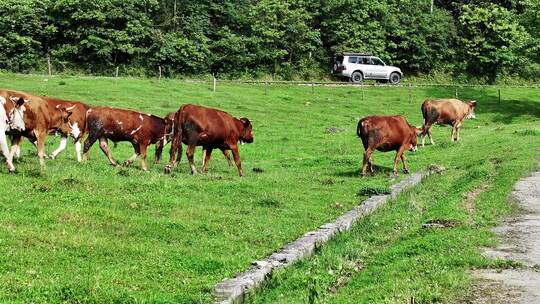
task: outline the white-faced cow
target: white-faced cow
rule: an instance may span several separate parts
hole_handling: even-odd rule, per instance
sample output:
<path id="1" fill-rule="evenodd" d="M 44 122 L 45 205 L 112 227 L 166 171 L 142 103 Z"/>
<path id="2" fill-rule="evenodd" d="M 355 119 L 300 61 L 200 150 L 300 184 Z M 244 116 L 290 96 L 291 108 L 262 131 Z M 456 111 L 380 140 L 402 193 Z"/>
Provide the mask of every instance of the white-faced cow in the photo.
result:
<path id="1" fill-rule="evenodd" d="M 22 98 L 5 94 L 7 92 L 2 92 L 0 95 L 0 149 L 6 160 L 7 167 L 9 172 L 14 172 L 15 168 L 13 164 L 12 157 L 7 144 L 7 138 L 6 133 L 11 132 L 21 132 L 25 130 L 24 115 L 25 108 L 24 106 L 25 100 Z"/>
<path id="2" fill-rule="evenodd" d="M 44 167 L 45 163 L 44 159 L 45 155 L 45 143 L 47 135 L 51 132 L 57 131 L 61 133 L 68 134 L 72 132 L 69 124 L 68 119 L 71 114 L 70 110 L 62 106 L 56 107 L 52 106 L 45 100 L 41 97 L 17 91 L 7 90 L 0 90 L 0 95 L 7 99 L 19 101 L 18 108 L 15 104 L 5 103 L 12 108 L 6 110 L 11 111 L 14 106 L 18 109 L 14 112 L 23 117 L 25 128 L 21 130 L 12 130 L 8 132 L 12 137 L 12 146 L 10 154 L 11 158 L 20 152 L 19 144 L 22 136 L 26 137 L 37 147 L 40 166 Z"/>
<path id="3" fill-rule="evenodd" d="M 431 143 L 433 145 L 432 133 L 431 129 L 433 124 L 446 124 L 452 126 L 451 140 L 459 141 L 459 134 L 462 124 L 465 119 L 473 119 L 476 117 L 474 111 L 476 107 L 476 101 L 463 102 L 457 99 L 448 99 L 432 100 L 428 99 L 423 102 L 421 108 L 424 120 L 424 125 L 422 131 L 422 146 L 424 146 L 426 134 L 428 135 Z"/>
<path id="4" fill-rule="evenodd" d="M 357 135 L 360 137 L 365 150 L 361 173 L 362 176 L 366 176 L 368 168 L 371 173 L 374 173 L 372 155 L 375 150 L 384 152 L 391 151 L 397 151 L 394 161 L 393 168 L 393 174 L 397 177 L 397 164 L 399 159 L 402 160 L 404 173 L 408 173 L 408 167 L 407 160 L 404 154 L 404 150 L 416 151 L 417 145 L 417 136 L 421 130 L 409 124 L 403 116 L 371 116 L 363 118 L 359 121 L 357 128 Z"/>
<path id="5" fill-rule="evenodd" d="M 172 121 L 152 115 L 129 110 L 106 107 L 92 107 L 87 111 L 86 122 L 86 128 L 88 136 L 84 143 L 83 156 L 85 162 L 88 158 L 88 151 L 97 139 L 100 141 L 100 147 L 109 160 L 112 165 L 116 166 L 118 165 L 108 148 L 108 138 L 114 142 L 127 141 L 133 145 L 135 152 L 123 165 L 130 166 L 140 154 L 142 163 L 142 170 L 147 170 L 146 156 L 147 152 L 147 147 L 152 144 L 156 144 L 156 156 L 167 140 L 167 136 L 172 132 Z"/>
<path id="6" fill-rule="evenodd" d="M 249 119 L 245 118 L 238 119 L 223 111 L 196 105 L 187 104 L 180 107 L 175 116 L 173 141 L 171 146 L 169 163 L 165 169 L 165 173 L 170 173 L 173 166 L 176 166 L 182 147 L 182 142 L 188 145 L 186 153 L 193 175 L 197 172 L 194 163 L 194 152 L 196 146 L 202 146 L 204 151 L 203 171 L 206 171 L 213 149 L 219 149 L 223 151 L 231 150 L 240 176 L 244 176 L 241 164 L 240 156 L 238 150 L 238 142 L 253 143 L 252 125 Z"/>

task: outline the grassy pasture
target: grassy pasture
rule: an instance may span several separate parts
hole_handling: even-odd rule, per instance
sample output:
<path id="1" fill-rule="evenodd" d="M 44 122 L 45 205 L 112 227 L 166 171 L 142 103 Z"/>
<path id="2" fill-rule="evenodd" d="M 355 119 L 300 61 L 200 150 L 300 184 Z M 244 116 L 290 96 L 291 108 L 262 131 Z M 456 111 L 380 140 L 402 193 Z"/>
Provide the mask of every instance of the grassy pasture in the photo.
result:
<path id="1" fill-rule="evenodd" d="M 377 176 L 361 179 L 358 175 L 363 149 L 355 133 L 358 117 L 374 114 L 404 114 L 412 124 L 421 125 L 420 103 L 427 97 L 446 97 L 455 94 L 452 88 L 418 88 L 413 90 L 413 102 L 409 104 L 407 88 L 365 88 L 363 102 L 361 89 L 350 87 L 317 87 L 314 94 L 305 86 L 270 86 L 267 96 L 260 85 L 219 84 L 217 93 L 212 93 L 209 84 L 164 80 L 79 77 L 52 77 L 3 74 L 0 78 L 3 87 L 37 94 L 84 101 L 90 104 L 128 108 L 161 115 L 174 111 L 183 103 L 195 103 L 220 108 L 236 116 L 246 116 L 254 120 L 255 143 L 239 147 L 246 178 L 238 178 L 236 168 L 229 169 L 220 151 L 214 152 L 207 174 L 190 175 L 185 157 L 171 176 L 163 174 L 165 160 L 142 173 L 138 160 L 131 168 L 111 168 L 96 143 L 91 151 L 89 163 L 76 163 L 73 144 L 41 172 L 34 148 L 25 140 L 21 158 L 16 164 L 18 174 L 9 175 L 3 166 L 0 171 L 0 302 L 29 302 L 44 303 L 73 302 L 96 303 L 127 302 L 194 303 L 211 301 L 210 289 L 217 282 L 247 268 L 252 261 L 266 256 L 284 244 L 336 217 L 356 204 L 370 191 L 387 187 L 397 180 L 390 178 L 393 153 L 375 153 Z M 413 216 L 416 224 L 432 213 L 441 216 L 452 211 L 463 193 L 491 176 L 493 163 L 500 163 L 508 182 L 513 181 L 532 164 L 540 142 L 540 94 L 539 90 L 503 89 L 503 104 L 497 104 L 497 90 L 492 88 L 467 88 L 460 92 L 461 98 L 478 100 L 477 120 L 465 122 L 460 143 L 450 143 L 450 128 L 434 127 L 435 146 L 427 146 L 414 154 L 407 153 L 412 172 L 433 163 L 448 167 L 450 172 L 439 182 L 436 177 L 415 191 L 425 213 Z M 260 296 L 262 302 L 306 300 L 307 294 L 274 282 L 268 294 Z M 372 237 L 387 245 L 387 238 L 400 238 L 381 218 L 378 230 L 363 222 L 355 231 L 372 231 Z M 507 209 L 503 203 L 493 204 L 485 200 L 485 213 L 475 214 L 482 225 L 489 226 Z M 132 154 L 131 144 L 120 143 L 111 152 L 121 162 Z M 388 207 L 376 214 L 373 220 L 401 210 Z M 46 147 L 49 153 L 57 146 L 59 139 L 51 136 Z M 410 202 L 407 195 L 396 204 L 406 209 Z M 302 287 L 298 290 L 319 290 L 324 285 L 307 282 L 316 289 Z M 509 189 L 505 182 L 497 194 L 504 195 Z M 343 237 L 358 240 L 359 236 L 351 234 Z M 333 126 L 337 133 L 324 132 Z M 254 167 L 262 169 L 262 173 L 253 172 Z M 200 148 L 195 158 L 200 162 Z M 337 202 L 344 208 L 334 208 Z"/>

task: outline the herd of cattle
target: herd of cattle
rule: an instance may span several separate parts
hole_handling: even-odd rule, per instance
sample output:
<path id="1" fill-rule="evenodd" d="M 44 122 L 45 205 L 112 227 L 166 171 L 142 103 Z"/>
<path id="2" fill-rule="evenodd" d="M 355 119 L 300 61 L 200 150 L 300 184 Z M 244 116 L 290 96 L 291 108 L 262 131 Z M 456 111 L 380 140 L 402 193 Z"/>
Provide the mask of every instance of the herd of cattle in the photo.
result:
<path id="1" fill-rule="evenodd" d="M 101 149 L 112 165 L 118 166 L 108 147 L 108 140 L 115 142 L 126 141 L 133 145 L 134 153 L 123 165 L 130 166 L 140 155 L 143 170 L 147 170 L 146 156 L 148 145 L 156 144 L 154 163 L 159 162 L 164 146 L 172 140 L 169 161 L 165 168 L 167 174 L 180 162 L 182 151 L 182 143 L 187 145 L 186 153 L 192 173 L 197 172 L 194 162 L 194 154 L 196 146 L 203 146 L 203 171 L 207 170 L 212 151 L 217 148 L 222 151 L 230 166 L 233 165 L 227 150 L 231 150 L 240 176 L 244 175 L 241 164 L 237 143 L 253 143 L 252 122 L 247 118 L 236 118 L 225 112 L 219 110 L 191 104 L 182 105 L 177 112 L 168 114 L 163 118 L 153 115 L 130 110 L 99 106 L 91 106 L 81 102 L 34 95 L 12 90 L 0 90 L 0 147 L 10 172 L 14 172 L 13 157 L 20 157 L 20 144 L 22 137 L 26 137 L 37 149 L 40 165 L 44 167 L 45 149 L 45 140 L 50 133 L 59 133 L 61 137 L 60 145 L 49 157 L 54 158 L 66 148 L 68 136 L 73 137 L 78 161 L 87 161 L 90 147 L 98 140 Z M 360 119 L 356 132 L 362 141 L 365 151 L 361 173 L 366 176 L 368 170 L 373 173 L 372 155 L 375 150 L 384 151 L 397 151 L 393 168 L 394 175 L 397 175 L 397 165 L 400 158 L 403 163 L 403 169 L 406 174 L 408 169 L 404 150 L 415 151 L 417 146 L 417 136 L 422 134 L 422 146 L 427 135 L 433 145 L 431 128 L 433 124 L 452 124 L 452 140 L 459 140 L 459 130 L 465 118 L 474 118 L 475 101 L 463 102 L 456 99 L 443 99 L 441 100 L 426 100 L 422 105 L 422 112 L 424 119 L 424 125 L 421 129 L 410 125 L 403 116 L 371 116 Z M 11 137 L 11 150 L 9 150 L 7 136 Z M 81 157 L 81 141 L 86 138 Z"/>

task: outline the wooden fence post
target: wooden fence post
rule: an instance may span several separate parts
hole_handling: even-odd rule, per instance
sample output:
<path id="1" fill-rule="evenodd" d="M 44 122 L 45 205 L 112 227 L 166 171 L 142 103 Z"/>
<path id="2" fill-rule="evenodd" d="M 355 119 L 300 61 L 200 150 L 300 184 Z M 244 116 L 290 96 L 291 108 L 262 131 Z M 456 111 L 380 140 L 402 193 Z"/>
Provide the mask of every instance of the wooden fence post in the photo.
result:
<path id="1" fill-rule="evenodd" d="M 409 82 L 409 103 L 412 103 L 412 86 Z"/>
<path id="2" fill-rule="evenodd" d="M 455 91 L 455 98 L 458 99 L 458 89 L 456 86 Z"/>
<path id="3" fill-rule="evenodd" d="M 499 87 L 498 92 L 498 99 L 500 105 L 501 102 L 501 91 Z"/>
<path id="4" fill-rule="evenodd" d="M 213 76 L 213 91 L 215 94 L 216 90 L 217 81 L 215 76 Z"/>
<path id="5" fill-rule="evenodd" d="M 52 74 L 52 69 L 50 55 L 49 53 L 47 56 L 48 71 L 48 75 L 51 76 Z"/>
<path id="6" fill-rule="evenodd" d="M 119 66 L 116 66 L 115 76 L 117 79 L 119 72 Z"/>
<path id="7" fill-rule="evenodd" d="M 264 89 L 265 87 L 264 91 L 264 95 L 268 95 L 268 91 L 267 93 L 268 89 L 268 81 L 265 81 L 265 84 Z"/>
<path id="8" fill-rule="evenodd" d="M 158 67 L 159 73 L 158 79 L 160 82 L 162 75 L 162 68 L 160 64 Z"/>
<path id="9" fill-rule="evenodd" d="M 364 89 L 363 80 L 360 84 L 362 93 L 362 101 L 364 101 Z"/>
<path id="10" fill-rule="evenodd" d="M 314 92 L 314 84 L 312 81 L 311 86 L 311 93 L 313 96 Z"/>

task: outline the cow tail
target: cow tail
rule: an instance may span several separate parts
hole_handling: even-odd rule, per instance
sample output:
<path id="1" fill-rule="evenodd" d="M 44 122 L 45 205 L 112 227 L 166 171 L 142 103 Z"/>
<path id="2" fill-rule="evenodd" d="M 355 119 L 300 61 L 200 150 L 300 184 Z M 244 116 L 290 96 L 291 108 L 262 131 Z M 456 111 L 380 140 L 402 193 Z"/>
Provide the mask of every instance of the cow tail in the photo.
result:
<path id="1" fill-rule="evenodd" d="M 166 173 L 171 173 L 172 167 L 176 165 L 180 159 L 177 155 L 181 155 L 182 135 L 182 130 L 181 113 L 183 106 L 176 112 L 174 119 L 173 126 L 173 132 L 172 141 L 169 154 L 169 163 L 166 165 L 165 170 Z"/>
<path id="2" fill-rule="evenodd" d="M 424 136 L 425 136 L 427 132 L 427 128 L 426 126 L 429 122 L 429 112 L 428 114 L 429 101 L 431 100 L 427 99 L 422 103 L 421 109 L 424 120 L 424 125 L 423 123 L 421 135 Z"/>

